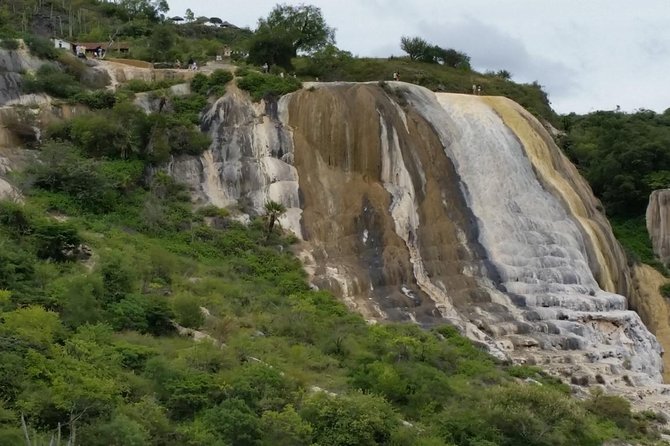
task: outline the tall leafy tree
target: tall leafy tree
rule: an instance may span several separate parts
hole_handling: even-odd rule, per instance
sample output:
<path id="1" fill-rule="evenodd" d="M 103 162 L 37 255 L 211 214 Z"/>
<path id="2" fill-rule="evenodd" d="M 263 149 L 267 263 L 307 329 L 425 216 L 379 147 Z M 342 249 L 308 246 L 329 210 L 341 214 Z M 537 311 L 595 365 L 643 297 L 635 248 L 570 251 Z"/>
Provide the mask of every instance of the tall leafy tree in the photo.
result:
<path id="1" fill-rule="evenodd" d="M 421 58 L 426 52 L 430 47 L 427 41 L 419 37 L 415 37 L 403 36 L 401 39 L 401 49 L 408 54 L 410 60 L 417 60 Z"/>
<path id="2" fill-rule="evenodd" d="M 335 29 L 328 26 L 322 14 L 321 9 L 315 6 L 302 4 L 297 5 L 277 4 L 267 17 L 259 19 L 257 31 L 270 34 L 275 37 L 290 43 L 294 55 L 300 52 L 310 53 L 335 42 Z"/>

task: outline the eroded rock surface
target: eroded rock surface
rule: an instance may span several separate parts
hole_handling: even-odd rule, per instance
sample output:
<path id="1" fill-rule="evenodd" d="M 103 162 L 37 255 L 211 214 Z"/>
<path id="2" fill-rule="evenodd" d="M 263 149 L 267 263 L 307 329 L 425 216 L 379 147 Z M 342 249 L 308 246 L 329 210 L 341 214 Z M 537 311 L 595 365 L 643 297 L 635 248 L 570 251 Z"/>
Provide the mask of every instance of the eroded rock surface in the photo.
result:
<path id="1" fill-rule="evenodd" d="M 646 213 L 646 225 L 651 240 L 654 253 L 666 266 L 670 261 L 670 189 L 654 190 L 650 196 L 650 198 Z"/>

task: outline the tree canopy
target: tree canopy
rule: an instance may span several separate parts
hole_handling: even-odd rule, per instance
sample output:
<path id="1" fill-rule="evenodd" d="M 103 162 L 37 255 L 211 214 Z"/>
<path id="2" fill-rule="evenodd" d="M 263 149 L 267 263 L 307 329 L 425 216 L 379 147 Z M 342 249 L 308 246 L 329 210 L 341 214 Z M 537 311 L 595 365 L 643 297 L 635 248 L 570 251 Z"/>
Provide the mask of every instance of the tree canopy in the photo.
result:
<path id="1" fill-rule="evenodd" d="M 320 49 L 329 44 L 335 44 L 335 30 L 327 25 L 320 8 L 312 5 L 301 4 L 296 6 L 284 4 L 277 4 L 267 17 L 259 19 L 257 31 L 263 34 L 269 34 L 279 39 L 290 43 L 294 56 L 299 52 L 310 53 Z"/>
<path id="2" fill-rule="evenodd" d="M 411 60 L 419 61 L 429 63 L 438 63 L 449 67 L 456 68 L 470 69 L 470 57 L 463 52 L 458 51 L 454 49 L 446 49 L 436 45 L 432 45 L 422 38 L 417 36 L 414 37 L 404 36 L 401 39 L 401 49 L 406 52 Z"/>

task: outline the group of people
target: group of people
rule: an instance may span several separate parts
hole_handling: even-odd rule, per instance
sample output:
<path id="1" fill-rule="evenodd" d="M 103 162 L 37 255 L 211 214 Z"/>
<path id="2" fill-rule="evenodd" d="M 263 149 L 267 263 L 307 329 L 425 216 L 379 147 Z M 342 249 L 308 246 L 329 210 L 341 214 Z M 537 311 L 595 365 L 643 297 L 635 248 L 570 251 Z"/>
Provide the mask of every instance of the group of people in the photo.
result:
<path id="1" fill-rule="evenodd" d="M 397 72 L 393 72 L 393 79 L 394 81 L 398 81 L 400 80 L 400 76 L 399 72 L 395 71 Z"/>
<path id="2" fill-rule="evenodd" d="M 75 53 L 78 58 L 86 59 L 86 52 L 87 48 L 83 45 L 76 45 L 75 48 Z M 93 54 L 94 58 L 102 59 L 105 53 L 101 46 L 99 46 L 94 49 Z M 62 44 L 59 42 L 59 48 L 62 48 Z"/>
<path id="3" fill-rule="evenodd" d="M 475 95 L 481 95 L 482 88 L 481 85 L 477 84 L 473 84 L 472 87 L 472 94 Z"/>
<path id="4" fill-rule="evenodd" d="M 188 62 L 187 69 L 189 70 L 196 71 L 198 70 L 198 66 L 197 61 L 196 61 L 192 58 L 190 58 Z M 182 69 L 182 64 L 180 60 L 178 58 L 175 63 L 175 67 L 178 69 Z"/>

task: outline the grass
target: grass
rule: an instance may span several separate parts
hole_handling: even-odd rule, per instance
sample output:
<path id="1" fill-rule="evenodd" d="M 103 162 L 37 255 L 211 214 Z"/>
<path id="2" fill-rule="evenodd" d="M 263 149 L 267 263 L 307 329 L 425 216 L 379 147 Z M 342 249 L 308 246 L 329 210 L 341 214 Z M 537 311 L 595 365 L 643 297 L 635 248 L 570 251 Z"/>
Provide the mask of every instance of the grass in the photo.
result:
<path id="1" fill-rule="evenodd" d="M 289 76 L 283 77 L 277 75 L 260 73 L 255 71 L 247 70 L 242 72 L 237 80 L 237 84 L 240 88 L 249 92 L 253 100 L 256 101 L 272 96 L 277 97 L 291 92 L 300 89 L 302 84 L 298 79 Z"/>
<path id="2" fill-rule="evenodd" d="M 655 256 L 647 230 L 644 216 L 629 219 L 613 218 L 610 220 L 614 234 L 624 248 L 629 257 L 633 260 L 648 264 L 653 267 L 666 276 L 670 275 L 667 269 Z"/>
<path id="3" fill-rule="evenodd" d="M 467 94 L 471 94 L 473 84 L 481 85 L 483 95 L 499 95 L 508 97 L 516 101 L 533 114 L 557 126 L 560 124 L 557 116 L 551 108 L 547 97 L 539 84 L 519 84 L 503 78 L 494 74 L 483 74 L 473 71 L 456 68 L 445 67 L 441 65 L 412 61 L 407 58 L 351 58 L 334 65 L 330 71 L 319 77 L 321 81 L 354 81 L 358 82 L 371 81 L 391 80 L 393 72 L 399 72 L 401 81 L 414 83 L 436 91 Z M 306 58 L 298 58 L 294 60 L 294 65 L 298 74 L 305 74 L 310 72 L 310 60 Z"/>

